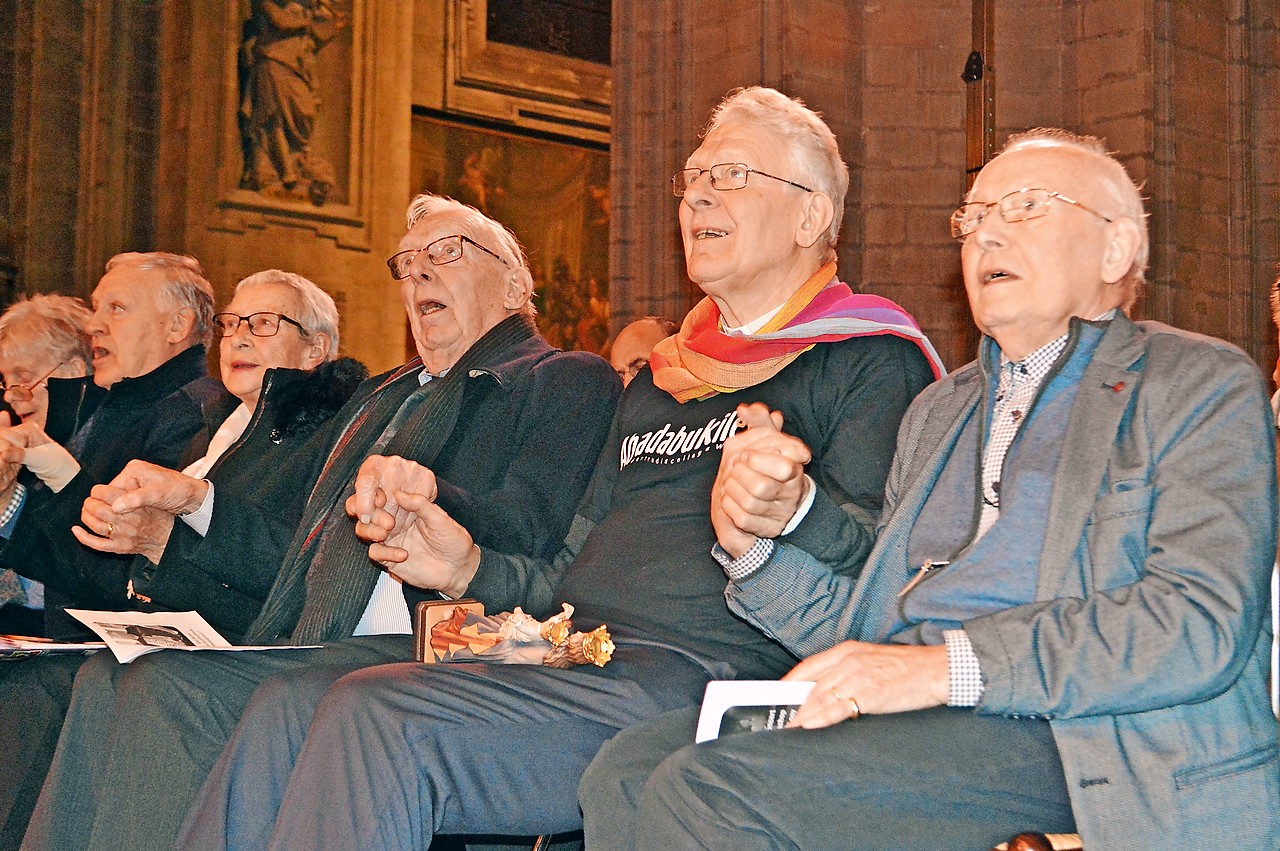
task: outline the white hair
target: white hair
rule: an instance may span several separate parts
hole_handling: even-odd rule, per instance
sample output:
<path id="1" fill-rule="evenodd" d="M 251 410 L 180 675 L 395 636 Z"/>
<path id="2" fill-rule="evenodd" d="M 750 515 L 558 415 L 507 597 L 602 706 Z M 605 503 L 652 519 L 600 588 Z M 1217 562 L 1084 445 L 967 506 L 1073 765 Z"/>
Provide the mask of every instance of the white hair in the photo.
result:
<path id="1" fill-rule="evenodd" d="M 446 196 L 425 192 L 417 195 L 411 200 L 406 213 L 406 230 L 411 229 L 426 216 L 450 213 L 460 216 L 471 221 L 476 232 L 468 236 L 478 237 L 512 269 L 522 271 L 532 283 L 532 276 L 524 250 L 515 236 L 508 228 L 471 206 Z M 531 282 L 529 299 L 519 311 L 533 317 L 537 312 L 532 300 L 533 290 Z"/>
<path id="2" fill-rule="evenodd" d="M 1129 218 L 1138 225 L 1139 241 L 1133 262 L 1121 281 L 1126 289 L 1126 301 L 1120 306 L 1128 312 L 1140 293 L 1149 260 L 1149 237 L 1141 192 L 1123 166 L 1107 148 L 1104 141 L 1094 136 L 1075 133 L 1057 128 L 1035 128 L 1025 132 L 1011 135 L 997 156 L 1023 149 L 1062 147 L 1080 151 L 1092 157 L 1099 164 L 1102 188 L 1117 207 L 1112 211 L 1105 211 L 1108 218 Z"/>
<path id="3" fill-rule="evenodd" d="M 0 315 L 0 350 L 7 358 L 29 362 L 33 361 L 63 364 L 75 358 L 81 359 L 89 372 L 92 372 L 91 343 L 85 327 L 93 314 L 80 299 L 67 296 L 38 294 L 18 301 Z M 18 331 L 26 332 L 32 336 L 21 341 L 20 345 L 14 338 Z"/>
<path id="4" fill-rule="evenodd" d="M 787 143 L 794 164 L 801 174 L 795 180 L 828 196 L 832 200 L 833 218 L 823 237 L 824 246 L 834 251 L 840 233 L 849 183 L 848 167 L 841 157 L 835 136 L 819 113 L 806 106 L 804 102 L 767 87 L 754 86 L 733 90 L 715 107 L 703 132 L 703 137 L 731 120 L 771 132 Z"/>
<path id="5" fill-rule="evenodd" d="M 155 270 L 163 273 L 165 280 L 161 290 L 162 297 L 172 311 L 187 308 L 193 311 L 195 321 L 190 339 L 209 345 L 213 335 L 212 320 L 214 309 L 214 297 L 213 290 L 198 260 L 192 256 L 162 252 L 126 252 L 115 255 L 107 261 L 105 268 L 108 272 L 118 266 L 130 266 L 142 270 Z"/>
<path id="6" fill-rule="evenodd" d="M 336 305 L 331 296 L 310 280 L 298 274 L 277 269 L 269 269 L 252 274 L 239 282 L 236 287 L 237 294 L 241 289 L 273 284 L 287 287 L 292 291 L 298 306 L 297 316 L 290 316 L 303 325 L 302 336 L 307 340 L 316 332 L 326 334 L 330 342 L 324 360 L 334 360 L 339 354 L 339 315 Z"/>

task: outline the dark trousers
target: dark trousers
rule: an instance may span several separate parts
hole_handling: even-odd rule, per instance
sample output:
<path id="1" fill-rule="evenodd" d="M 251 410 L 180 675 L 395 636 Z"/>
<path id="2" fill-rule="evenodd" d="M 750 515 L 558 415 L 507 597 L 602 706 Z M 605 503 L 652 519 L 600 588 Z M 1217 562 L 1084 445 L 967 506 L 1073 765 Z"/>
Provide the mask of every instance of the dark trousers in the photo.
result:
<path id="1" fill-rule="evenodd" d="M 978 715 L 969 710 L 941 708 L 899 715 L 869 716 L 821 730 L 788 730 L 734 735 L 692 746 L 696 711 L 676 712 L 621 733 L 603 748 L 584 776 L 579 788 L 589 849 L 864 849 L 868 851 L 966 849 L 984 850 L 1020 831 L 1071 832 L 1074 827 L 1063 771 L 1048 723 Z"/>
<path id="2" fill-rule="evenodd" d="M 20 845 L 42 784 L 53 757 L 68 705 L 76 672 L 86 659 L 81 656 L 46 656 L 0 661 L 0 750 L 0 851 L 11 851 Z"/>
<path id="3" fill-rule="evenodd" d="M 273 680 L 256 696 L 231 747 L 192 812 L 183 839 L 189 848 L 261 848 L 268 824 L 276 823 L 271 849 L 355 848 L 374 849 L 426 848 L 435 833 L 523 835 L 569 831 L 581 826 L 575 791 L 580 775 L 599 747 L 619 729 L 699 699 L 709 674 L 680 654 L 656 648 L 619 648 L 609 666 L 560 670 L 528 665 L 387 665 L 347 674 L 325 690 L 324 676 Z M 303 746 L 297 751 L 298 734 L 310 720 Z M 279 814 L 268 811 L 279 800 Z"/>
<path id="4" fill-rule="evenodd" d="M 317 649 L 288 649 L 259 652 L 196 652 L 164 651 L 144 656 L 123 667 L 101 653 L 84 666 L 78 678 L 59 748 L 23 846 L 24 851 L 79 849 L 164 849 L 172 846 L 185 814 L 259 684 L 271 676 L 319 665 L 368 666 L 412 657 L 410 636 L 372 636 L 344 641 Z"/>

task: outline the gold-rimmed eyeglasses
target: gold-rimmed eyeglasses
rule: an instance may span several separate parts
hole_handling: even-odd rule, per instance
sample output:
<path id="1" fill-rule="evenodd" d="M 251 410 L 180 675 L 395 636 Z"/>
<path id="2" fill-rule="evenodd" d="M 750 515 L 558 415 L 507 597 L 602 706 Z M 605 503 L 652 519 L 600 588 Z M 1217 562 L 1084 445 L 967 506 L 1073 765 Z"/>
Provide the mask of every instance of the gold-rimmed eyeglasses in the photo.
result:
<path id="1" fill-rule="evenodd" d="M 38 379 L 21 384 L 8 384 L 0 383 L 0 394 L 11 397 L 14 401 L 23 402 L 31 401 L 35 387 L 44 386 L 50 377 L 67 363 L 65 361 L 55 366 Z"/>

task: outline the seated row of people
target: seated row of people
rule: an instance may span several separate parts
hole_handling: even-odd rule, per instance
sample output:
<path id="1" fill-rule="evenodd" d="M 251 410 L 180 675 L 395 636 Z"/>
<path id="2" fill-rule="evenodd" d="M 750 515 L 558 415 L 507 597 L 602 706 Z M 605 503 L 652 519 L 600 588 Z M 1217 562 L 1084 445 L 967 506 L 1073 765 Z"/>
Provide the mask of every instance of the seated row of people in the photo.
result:
<path id="1" fill-rule="evenodd" d="M 95 380 L 109 397 L 64 445 L 76 468 L 59 487 L 31 485 L 44 508 L 32 526 L 69 555 L 43 567 L 20 549 L 29 508 L 24 506 L 0 565 L 102 605 L 189 607 L 209 613 L 245 642 L 283 645 L 263 654 L 151 654 L 122 667 L 109 657 L 0 669 L 0 699 L 25 699 L 5 682 L 31 680 L 69 709 L 22 848 L 426 848 L 435 834 L 526 836 L 584 829 L 587 847 L 985 848 L 1016 829 L 1079 830 L 1090 844 L 1206 848 L 1229 826 L 1239 847 L 1275 847 L 1280 837 L 1280 755 L 1267 703 L 1266 583 L 1276 546 L 1275 451 L 1263 381 L 1248 357 L 1225 343 L 1126 318 L 1146 268 L 1147 238 L 1139 190 L 1096 141 L 1053 130 L 1017 136 L 982 172 L 953 220 L 972 314 L 984 337 L 978 360 L 948 375 L 913 319 L 889 300 L 855 293 L 836 276 L 835 252 L 849 176 L 828 126 L 800 102 L 759 86 L 728 96 L 673 182 L 689 277 L 707 295 L 631 377 L 626 394 L 601 358 L 551 349 L 535 332 L 529 266 L 513 234 L 472 208 L 427 194 L 410 203 L 405 236 L 390 261 L 419 357 L 362 385 L 307 438 L 289 433 L 294 405 L 265 409 L 284 374 L 265 365 L 314 368 L 335 352 L 337 329 L 312 320 L 280 283 L 245 281 L 218 322 L 225 384 L 242 404 L 208 434 L 223 460 L 179 474 L 176 463 L 137 452 L 105 474 L 88 447 L 113 391 L 164 369 L 93 328 Z M 570 602 L 578 629 L 607 624 L 617 649 L 605 667 L 412 663 L 411 612 L 416 601 L 466 596 L 493 610 L 549 613 Z M 691 746 L 695 710 L 708 680 L 781 678 L 815 682 L 791 729 Z M 139 337 L 193 347 L 198 313 L 156 296 L 174 315 Z M 11 469 L 43 442 L 24 422 L 3 456 Z M 213 411 L 190 392 L 158 411 Z M 27 800 L 38 766 L 3 796 Z"/>

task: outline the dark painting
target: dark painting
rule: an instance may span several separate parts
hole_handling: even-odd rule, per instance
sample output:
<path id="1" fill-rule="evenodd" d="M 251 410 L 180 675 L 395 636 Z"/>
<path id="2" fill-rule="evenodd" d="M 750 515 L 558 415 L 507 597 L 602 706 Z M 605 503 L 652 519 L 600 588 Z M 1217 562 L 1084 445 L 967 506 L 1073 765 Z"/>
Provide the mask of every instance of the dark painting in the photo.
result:
<path id="1" fill-rule="evenodd" d="M 486 23 L 488 41 L 547 52 L 606 65 L 610 64 L 611 0 L 488 0 Z"/>
<path id="2" fill-rule="evenodd" d="M 553 346 L 599 352 L 608 340 L 609 158 L 606 152 L 542 139 L 498 133 L 415 114 L 412 134 L 411 185 L 414 192 L 427 191 L 447 195 L 474 206 L 511 229 L 526 249 L 536 287 L 539 329 Z"/>

